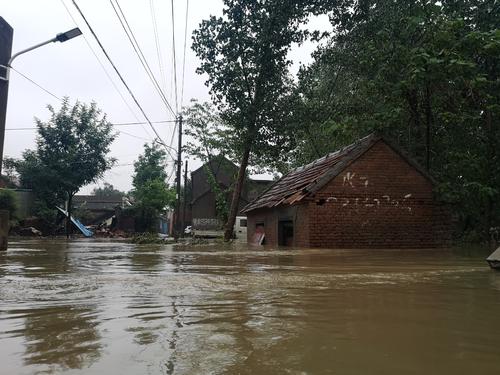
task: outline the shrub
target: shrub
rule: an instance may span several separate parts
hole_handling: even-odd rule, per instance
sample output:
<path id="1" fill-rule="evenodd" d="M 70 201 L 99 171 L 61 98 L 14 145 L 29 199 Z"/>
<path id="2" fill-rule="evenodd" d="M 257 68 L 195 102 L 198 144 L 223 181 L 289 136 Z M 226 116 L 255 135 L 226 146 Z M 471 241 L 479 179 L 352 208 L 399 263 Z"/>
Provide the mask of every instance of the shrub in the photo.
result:
<path id="1" fill-rule="evenodd" d="M 17 208 L 17 202 L 15 194 L 13 191 L 5 189 L 0 189 L 0 210 L 8 210 L 11 218 L 15 217 L 15 212 Z"/>

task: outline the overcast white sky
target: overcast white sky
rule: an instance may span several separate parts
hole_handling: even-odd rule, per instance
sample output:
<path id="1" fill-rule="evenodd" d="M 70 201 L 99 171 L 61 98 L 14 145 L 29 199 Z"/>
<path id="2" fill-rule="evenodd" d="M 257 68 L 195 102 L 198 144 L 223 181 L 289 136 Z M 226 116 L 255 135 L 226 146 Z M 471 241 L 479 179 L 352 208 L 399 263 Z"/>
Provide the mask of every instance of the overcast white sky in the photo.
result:
<path id="1" fill-rule="evenodd" d="M 0 0 L 0 14 L 14 29 L 13 53 L 54 37 L 58 33 L 63 32 L 78 26 L 84 35 L 63 43 L 52 43 L 17 58 L 12 66 L 58 97 L 69 96 L 72 101 L 77 100 L 84 102 L 95 101 L 113 123 L 141 122 L 145 120 L 108 62 L 70 0 Z M 172 120 L 172 116 L 154 89 L 132 48 L 108 0 L 76 0 L 87 19 L 141 104 L 151 121 Z M 171 2 L 166 0 L 118 0 L 120 5 L 150 66 L 161 85 L 171 105 L 175 107 L 173 63 Z M 10 157 L 20 157 L 23 150 L 35 147 L 36 130 L 12 130 L 35 127 L 34 116 L 44 120 L 48 118 L 47 103 L 59 108 L 59 101 L 12 70 L 9 90 L 4 155 Z M 153 139 L 153 132 L 147 125 L 117 126 L 122 131 L 112 146 L 111 155 L 118 159 L 117 166 L 106 173 L 99 186 L 105 181 L 126 192 L 131 189 L 132 163 L 141 152 L 145 142 Z M 204 85 L 205 78 L 196 74 L 195 70 L 199 62 L 190 48 L 192 32 L 202 20 L 211 15 L 222 15 L 222 0 L 189 0 L 189 9 L 183 105 L 187 104 L 192 97 L 200 101 L 209 100 L 208 88 Z M 177 64 L 178 106 L 181 107 L 182 74 L 186 0 L 174 0 L 174 14 Z M 310 54 L 315 46 L 307 44 L 291 52 L 295 71 L 299 65 L 310 61 Z M 170 143 L 174 127 L 173 122 L 154 125 L 165 143 Z M 163 73 L 163 77 L 160 71 L 151 11 L 151 3 L 155 11 Z M 316 27 L 323 28 L 328 24 L 326 18 L 313 21 Z M 199 162 L 190 159 L 190 171 L 200 166 Z M 109 79 L 93 53 L 91 47 L 97 55 L 113 82 Z M 89 193 L 95 185 L 82 188 L 81 193 Z"/>

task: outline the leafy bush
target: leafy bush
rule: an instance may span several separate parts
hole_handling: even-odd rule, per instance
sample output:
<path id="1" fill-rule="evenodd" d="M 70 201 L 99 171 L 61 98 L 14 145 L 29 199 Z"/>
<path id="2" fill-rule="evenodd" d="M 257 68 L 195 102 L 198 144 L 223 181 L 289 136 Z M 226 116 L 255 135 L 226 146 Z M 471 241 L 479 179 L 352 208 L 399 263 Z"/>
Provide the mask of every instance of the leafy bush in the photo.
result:
<path id="1" fill-rule="evenodd" d="M 131 242 L 137 244 L 161 244 L 165 243 L 165 240 L 161 238 L 156 234 L 150 233 L 144 232 L 146 233 L 142 233 L 136 234 L 133 238 L 132 236 Z"/>
<path id="2" fill-rule="evenodd" d="M 0 189 L 0 210 L 8 210 L 11 218 L 15 216 L 15 212 L 17 208 L 17 201 L 14 192 L 10 190 L 4 189 Z"/>

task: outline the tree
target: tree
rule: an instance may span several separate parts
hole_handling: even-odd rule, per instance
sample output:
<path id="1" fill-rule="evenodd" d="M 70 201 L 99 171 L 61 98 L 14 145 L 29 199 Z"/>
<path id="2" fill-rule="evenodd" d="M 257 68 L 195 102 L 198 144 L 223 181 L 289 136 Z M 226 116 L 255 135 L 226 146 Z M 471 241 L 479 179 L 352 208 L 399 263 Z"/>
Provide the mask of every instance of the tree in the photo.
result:
<path id="1" fill-rule="evenodd" d="M 108 198 L 121 198 L 126 195 L 125 194 L 125 193 L 117 189 L 115 189 L 113 185 L 109 183 L 105 182 L 104 181 L 103 187 L 98 187 L 93 189 L 91 193 L 91 194 L 99 197 Z"/>
<path id="2" fill-rule="evenodd" d="M 23 159 L 16 162 L 16 169 L 20 176 L 22 186 L 33 189 L 38 199 L 38 211 L 49 210 L 53 212 L 54 206 L 62 201 L 67 200 L 68 204 L 68 214 L 71 215 L 72 207 L 72 198 L 82 186 L 95 182 L 113 165 L 114 159 L 107 156 L 110 150 L 110 146 L 115 138 L 111 125 L 93 101 L 89 106 L 77 101 L 72 107 L 67 97 L 63 99 L 61 108 L 57 111 L 51 106 L 47 106 L 51 115 L 47 122 L 36 119 L 38 134 L 36 145 L 36 150 L 28 150 L 23 153 Z M 66 221 L 66 233 L 69 238 L 70 231 L 69 216 Z"/>
<path id="3" fill-rule="evenodd" d="M 9 211 L 10 219 L 14 218 L 16 210 L 17 210 L 17 203 L 15 195 L 13 191 L 12 190 L 4 189 L 0 189 L 0 210 L 5 210 Z"/>
<path id="4" fill-rule="evenodd" d="M 186 125 L 185 134 L 191 138 L 184 147 L 188 154 L 195 157 L 204 163 L 203 167 L 207 177 L 207 181 L 211 190 L 215 196 L 216 214 L 219 220 L 225 224 L 227 221 L 229 211 L 226 198 L 229 192 L 222 188 L 217 181 L 216 173 L 213 169 L 213 161 L 218 158 L 223 158 L 231 154 L 238 149 L 237 143 L 230 129 L 224 125 L 215 107 L 209 103 L 199 103 L 193 100 L 191 105 L 185 109 Z"/>
<path id="5" fill-rule="evenodd" d="M 300 43 L 306 35 L 300 29 L 300 25 L 304 23 L 311 12 L 320 8 L 321 1 L 291 0 L 251 0 L 224 0 L 224 16 L 218 18 L 213 16 L 203 21 L 193 35 L 193 49 L 202 62 L 197 73 L 208 75 L 207 83 L 214 102 L 218 104 L 221 117 L 230 128 L 237 142 L 234 146 L 241 162 L 234 190 L 224 237 L 226 241 L 233 237 L 233 230 L 242 188 L 249 160 L 252 154 L 258 159 L 259 154 L 278 150 L 282 139 L 279 118 L 283 112 L 280 107 L 287 102 L 286 97 L 290 93 L 288 68 L 291 62 L 286 58 L 292 43 Z"/>
<path id="6" fill-rule="evenodd" d="M 498 79 L 500 48 L 500 20 L 498 6 L 494 1 L 449 1 L 379 2 L 358 0 L 335 6 L 331 16 L 333 33 L 327 43 L 317 50 L 312 64 L 299 73 L 298 95 L 301 99 L 296 114 L 297 149 L 291 155 L 297 164 L 306 163 L 375 130 L 390 138 L 401 146 L 407 153 L 429 169 L 438 181 L 437 191 L 442 199 L 452 204 L 463 231 L 478 230 L 485 236 L 490 228 L 499 223 L 500 130 L 498 126 L 500 94 Z"/>
<path id="7" fill-rule="evenodd" d="M 175 203 L 175 190 L 167 185 L 166 180 L 167 176 L 166 171 L 166 153 L 155 142 L 151 146 L 147 144 L 144 145 L 144 152 L 134 164 L 133 189 L 132 194 L 135 199 L 136 218 L 138 222 L 139 231 L 154 231 L 157 217 L 159 213 L 164 211 L 168 207 L 173 207 Z"/>

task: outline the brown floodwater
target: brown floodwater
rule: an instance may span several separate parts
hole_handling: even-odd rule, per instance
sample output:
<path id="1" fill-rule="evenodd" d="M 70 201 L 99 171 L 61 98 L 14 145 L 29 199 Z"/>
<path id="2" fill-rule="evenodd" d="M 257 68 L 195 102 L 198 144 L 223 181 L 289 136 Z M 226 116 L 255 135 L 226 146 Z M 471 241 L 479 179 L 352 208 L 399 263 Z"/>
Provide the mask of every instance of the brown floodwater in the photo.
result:
<path id="1" fill-rule="evenodd" d="M 63 241 L 43 240 L 12 240 L 8 251 L 0 254 L 0 374 L 72 373 L 95 374 L 464 374 L 500 374 L 500 273 L 490 270 L 484 260 L 487 252 L 475 251 L 266 249 L 235 245 L 202 245 L 196 246 L 144 245 L 86 240 Z"/>

